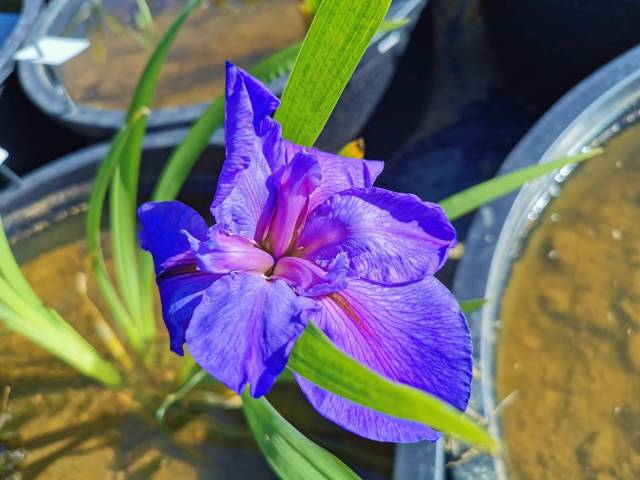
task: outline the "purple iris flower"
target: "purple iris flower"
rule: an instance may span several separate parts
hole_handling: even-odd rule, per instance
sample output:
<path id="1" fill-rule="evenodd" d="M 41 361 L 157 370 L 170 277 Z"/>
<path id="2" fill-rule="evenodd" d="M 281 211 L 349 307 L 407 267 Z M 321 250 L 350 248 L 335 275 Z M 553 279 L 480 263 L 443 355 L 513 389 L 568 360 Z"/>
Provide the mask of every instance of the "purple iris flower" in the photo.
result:
<path id="1" fill-rule="evenodd" d="M 271 116 L 280 103 L 258 80 L 228 63 L 226 91 L 226 157 L 211 210 L 218 223 L 210 228 L 196 211 L 179 202 L 146 203 L 139 208 L 142 247 L 153 255 L 165 322 L 170 333 L 172 350 L 182 355 L 184 342 L 195 360 L 214 377 L 240 394 L 248 384 L 252 397 L 266 395 L 285 366 L 292 348 L 308 322 L 313 321 L 340 349 L 383 376 L 431 393 L 463 411 L 469 399 L 472 363 L 470 334 L 465 319 L 452 295 L 433 275 L 443 264 L 456 240 L 455 231 L 440 207 L 408 194 L 402 194 L 371 186 L 383 167 L 383 162 L 346 158 L 293 144 L 282 138 L 280 125 Z M 435 440 L 439 434 L 427 426 L 386 416 L 343 399 L 297 376 L 297 381 L 311 404 L 326 418 L 359 435 L 380 441 L 409 442 L 425 439 Z"/>

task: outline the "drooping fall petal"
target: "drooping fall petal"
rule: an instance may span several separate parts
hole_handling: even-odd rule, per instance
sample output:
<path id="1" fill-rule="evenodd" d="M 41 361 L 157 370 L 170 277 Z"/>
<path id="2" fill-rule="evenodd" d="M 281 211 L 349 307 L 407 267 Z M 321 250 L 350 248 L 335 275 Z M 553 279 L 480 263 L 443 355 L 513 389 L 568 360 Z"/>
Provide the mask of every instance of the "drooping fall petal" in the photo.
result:
<path id="1" fill-rule="evenodd" d="M 241 393 L 246 385 L 250 383 L 250 394 L 255 397 L 262 396 L 270 390 L 276 378 L 286 366 L 287 360 L 295 341 L 303 331 L 310 314 L 317 309 L 315 301 L 299 296 L 282 280 L 269 281 L 257 275 L 245 274 L 230 274 L 222 277 L 207 289 L 200 304 L 195 310 L 186 334 L 186 342 L 192 357 L 210 374 L 236 392 Z"/>
<path id="2" fill-rule="evenodd" d="M 200 215 L 188 206 L 176 201 L 147 203 L 139 207 L 138 214 L 142 227 L 140 234 L 141 247 L 152 254 L 154 262 L 165 324 L 169 333 L 171 350 L 182 355 L 185 333 L 195 308 L 200 302 L 203 293 L 218 277 L 214 275 L 204 274 L 196 270 L 196 259 L 191 250 L 188 236 L 197 239 L 206 239 L 208 235 L 208 227 Z"/>
<path id="3" fill-rule="evenodd" d="M 352 280 L 344 291 L 316 299 L 323 310 L 313 319 L 336 346 L 373 370 L 391 379 L 414 387 L 435 395 L 461 410 L 465 409 L 469 398 L 472 368 L 471 339 L 465 319 L 452 295 L 433 276 L 414 283 L 397 286 L 384 286 L 361 280 Z M 321 414 L 348 430 L 374 440 L 396 442 L 412 442 L 425 439 L 436 440 L 438 433 L 426 426 L 393 418 L 355 404 L 326 391 L 299 377 L 299 383 L 310 402 Z"/>

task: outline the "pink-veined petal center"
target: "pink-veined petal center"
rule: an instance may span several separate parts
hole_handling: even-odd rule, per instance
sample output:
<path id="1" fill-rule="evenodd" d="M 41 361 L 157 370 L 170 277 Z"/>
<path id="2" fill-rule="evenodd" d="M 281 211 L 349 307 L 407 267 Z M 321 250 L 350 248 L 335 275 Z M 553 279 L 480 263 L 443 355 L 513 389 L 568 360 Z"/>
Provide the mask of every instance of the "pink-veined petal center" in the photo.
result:
<path id="1" fill-rule="evenodd" d="M 315 156 L 304 153 L 297 153 L 291 161 L 273 176 L 273 184 L 276 189 L 276 205 L 269 225 L 265 233 L 262 243 L 264 249 L 271 253 L 275 259 L 282 257 L 294 246 L 299 232 L 305 221 L 308 211 L 310 194 L 320 185 L 321 179 L 320 167 Z"/>

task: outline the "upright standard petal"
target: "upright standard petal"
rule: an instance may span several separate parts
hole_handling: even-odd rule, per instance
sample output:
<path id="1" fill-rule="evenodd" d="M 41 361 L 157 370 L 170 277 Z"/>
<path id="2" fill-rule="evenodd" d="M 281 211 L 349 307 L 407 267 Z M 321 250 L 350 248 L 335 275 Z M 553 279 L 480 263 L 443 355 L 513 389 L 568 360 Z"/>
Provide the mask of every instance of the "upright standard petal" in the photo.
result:
<path id="1" fill-rule="evenodd" d="M 279 124 L 270 117 L 279 104 L 279 100 L 269 92 L 265 86 L 242 70 L 228 63 L 226 82 L 225 129 L 226 158 L 219 179 L 216 193 L 211 209 L 218 223 L 224 224 L 232 233 L 252 238 L 269 216 L 270 191 L 267 185 L 267 181 L 270 175 L 284 164 L 284 157 L 281 153 L 281 130 Z"/>
<path id="2" fill-rule="evenodd" d="M 336 346 L 383 376 L 425 391 L 438 397 L 461 410 L 465 409 L 469 400 L 472 370 L 471 337 L 464 317 L 451 293 L 432 276 L 421 281 L 399 286 L 384 286 L 360 280 L 352 280 L 344 291 L 317 299 L 322 309 L 314 319 Z M 326 391 L 298 376 L 301 388 L 310 402 L 321 414 L 344 428 L 362 436 L 379 441 L 400 442 L 412 442 L 425 439 L 435 440 L 439 433 L 426 426 L 390 417 L 353 403 Z"/>
<path id="3" fill-rule="evenodd" d="M 386 284 L 393 284 L 415 281 L 435 273 L 446 260 L 449 249 L 455 244 L 455 230 L 439 205 L 423 202 L 415 195 L 401 194 L 378 188 L 345 191 L 331 197 L 310 215 L 300 235 L 298 246 L 304 257 L 315 260 L 321 264 L 333 260 L 342 250 L 348 254 L 352 268 L 359 277 Z"/>
<path id="4" fill-rule="evenodd" d="M 289 159 L 299 152 L 304 152 L 314 156 L 318 159 L 322 177 L 321 185 L 312 193 L 309 210 L 310 212 L 325 201 L 329 196 L 346 190 L 362 188 L 369 189 L 383 170 L 383 161 L 365 160 L 345 157 L 320 151 L 316 149 L 304 147 L 283 141 L 287 157 Z"/>
<path id="5" fill-rule="evenodd" d="M 196 306 L 200 303 L 202 292 L 210 286 L 218 277 L 196 271 L 196 259 L 191 251 L 189 237 L 200 240 L 206 240 L 208 236 L 208 227 L 200 215 L 189 207 L 179 202 L 152 202 L 144 204 L 137 210 L 142 227 L 140 234 L 141 247 L 152 254 L 154 262 L 165 324 L 169 333 L 171 350 L 182 355 L 186 329 Z"/>
<path id="6" fill-rule="evenodd" d="M 231 274 L 218 279 L 205 293 L 202 301 L 195 311 L 186 335 L 189 351 L 199 365 L 220 381 L 240 394 L 249 383 L 251 396 L 258 397 L 267 393 L 277 377 L 285 367 L 292 348 L 307 323 L 309 314 L 317 309 L 316 303 L 310 299 L 297 296 L 283 280 L 269 281 L 258 275 L 244 274 Z"/>
<path id="7" fill-rule="evenodd" d="M 309 209 L 309 198 L 321 182 L 320 168 L 317 159 L 311 155 L 300 153 L 295 155 L 289 163 L 274 174 L 271 180 L 271 185 L 276 192 L 276 200 L 272 217 L 265 232 L 263 244 L 273 255 L 276 259 L 281 257 L 292 247 L 305 220 Z"/>

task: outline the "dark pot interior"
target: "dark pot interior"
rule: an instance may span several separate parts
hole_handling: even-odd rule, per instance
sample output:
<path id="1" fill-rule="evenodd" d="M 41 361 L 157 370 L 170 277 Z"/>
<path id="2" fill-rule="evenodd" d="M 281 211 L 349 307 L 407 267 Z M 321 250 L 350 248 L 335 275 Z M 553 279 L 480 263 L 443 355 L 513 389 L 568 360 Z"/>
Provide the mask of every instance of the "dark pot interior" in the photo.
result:
<path id="1" fill-rule="evenodd" d="M 518 1 L 508 0 L 483 0 L 485 19 L 491 37 L 496 58 L 509 85 L 540 111 L 544 111 L 573 86 L 599 67 L 640 42 L 640 33 L 636 27 L 640 18 L 640 0 L 608 0 L 604 2 L 596 0 L 573 1 L 557 0 Z"/>

